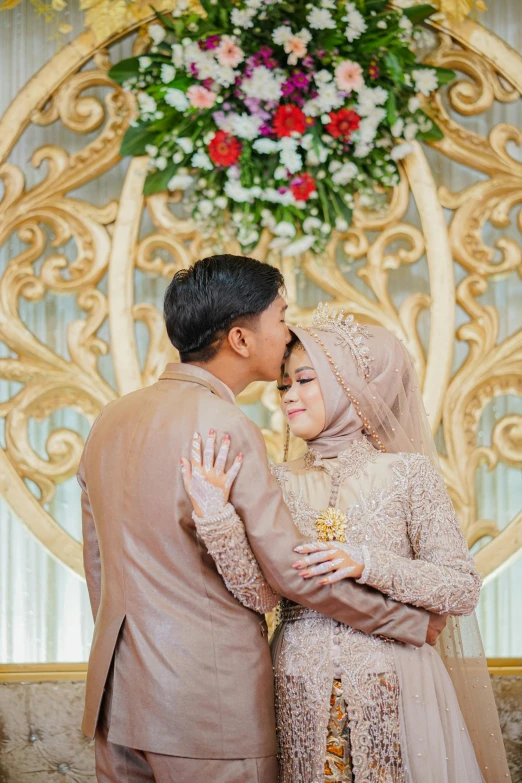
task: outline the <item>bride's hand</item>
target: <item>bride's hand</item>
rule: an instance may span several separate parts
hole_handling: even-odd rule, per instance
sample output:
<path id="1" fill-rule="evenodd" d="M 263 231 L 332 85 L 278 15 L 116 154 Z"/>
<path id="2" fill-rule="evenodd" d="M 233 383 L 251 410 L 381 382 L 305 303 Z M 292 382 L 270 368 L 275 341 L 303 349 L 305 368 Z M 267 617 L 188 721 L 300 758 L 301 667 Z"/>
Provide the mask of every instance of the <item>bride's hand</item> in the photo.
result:
<path id="1" fill-rule="evenodd" d="M 359 578 L 364 570 L 364 564 L 360 562 L 362 558 L 355 547 L 333 541 L 328 543 L 316 542 L 297 547 L 293 550 L 301 554 L 306 554 L 306 556 L 294 564 L 293 568 L 300 570 L 300 576 L 307 578 L 332 572 L 330 576 L 320 580 L 320 584 L 331 584 L 346 578 Z"/>
<path id="2" fill-rule="evenodd" d="M 242 453 L 238 454 L 229 471 L 225 473 L 225 468 L 230 446 L 230 438 L 228 434 L 224 436 L 216 458 L 214 461 L 216 434 L 211 428 L 203 452 L 203 460 L 201 452 L 201 436 L 195 432 L 191 446 L 191 460 L 181 457 L 181 469 L 185 488 L 190 498 L 195 512 L 198 517 L 207 517 L 220 513 L 227 504 L 231 488 L 240 470 L 242 462 Z"/>

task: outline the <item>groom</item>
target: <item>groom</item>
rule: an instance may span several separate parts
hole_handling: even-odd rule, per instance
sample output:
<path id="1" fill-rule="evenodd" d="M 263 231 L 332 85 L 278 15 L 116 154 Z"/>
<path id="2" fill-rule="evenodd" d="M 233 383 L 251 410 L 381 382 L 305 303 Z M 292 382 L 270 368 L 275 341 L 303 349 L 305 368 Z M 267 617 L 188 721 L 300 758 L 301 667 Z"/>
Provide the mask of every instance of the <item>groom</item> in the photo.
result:
<path id="1" fill-rule="evenodd" d="M 111 402 L 99 415 L 86 443 L 78 474 L 82 495 L 85 573 L 94 617 L 96 622 L 88 673 L 83 730 L 96 740 L 97 781 L 180 783 L 276 783 L 277 773 L 272 670 L 264 619 L 238 602 L 228 590 L 197 535 L 191 516 L 192 508 L 183 487 L 179 463 L 194 435 L 219 424 L 218 438 L 229 432 L 234 451 L 244 453 L 243 467 L 233 487 L 231 501 L 244 522 L 253 551 L 271 587 L 284 596 L 367 633 L 380 634 L 418 646 L 437 637 L 441 620 L 425 611 L 395 602 L 378 592 L 349 580 L 322 587 L 314 580 L 302 580 L 292 565 L 301 538 L 283 501 L 279 486 L 269 471 L 263 438 L 259 430 L 234 403 L 234 398 L 252 382 L 276 380 L 290 335 L 286 326 L 282 276 L 277 269 L 248 258 L 225 255 L 206 258 L 175 275 L 165 295 L 165 323 L 170 340 L 180 353 L 181 364 L 169 364 L 157 383 Z"/>

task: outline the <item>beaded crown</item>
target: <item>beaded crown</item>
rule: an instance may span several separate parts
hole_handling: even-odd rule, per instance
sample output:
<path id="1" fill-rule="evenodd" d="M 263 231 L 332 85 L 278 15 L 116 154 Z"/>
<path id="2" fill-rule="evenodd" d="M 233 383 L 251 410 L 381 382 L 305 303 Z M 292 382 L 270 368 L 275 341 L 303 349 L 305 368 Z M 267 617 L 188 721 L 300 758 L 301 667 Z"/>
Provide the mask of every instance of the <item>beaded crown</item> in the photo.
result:
<path id="1" fill-rule="evenodd" d="M 312 326 L 317 329 L 334 333 L 338 336 L 338 345 L 344 344 L 348 346 L 356 365 L 358 371 L 367 381 L 370 375 L 372 358 L 368 345 L 364 341 L 371 336 L 367 328 L 357 322 L 352 314 L 345 316 L 344 309 L 338 311 L 330 308 L 328 304 L 319 303 L 313 315 Z"/>

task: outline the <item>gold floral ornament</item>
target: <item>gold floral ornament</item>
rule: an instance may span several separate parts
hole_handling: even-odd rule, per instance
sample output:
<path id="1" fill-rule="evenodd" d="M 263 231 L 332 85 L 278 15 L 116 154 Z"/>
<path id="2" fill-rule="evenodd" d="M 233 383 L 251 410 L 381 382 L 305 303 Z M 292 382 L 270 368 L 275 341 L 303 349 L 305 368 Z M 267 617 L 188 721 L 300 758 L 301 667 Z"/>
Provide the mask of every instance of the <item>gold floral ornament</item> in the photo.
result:
<path id="1" fill-rule="evenodd" d="M 483 0 L 431 0 L 431 4 L 437 8 L 450 22 L 461 23 L 468 17 L 474 13 L 487 11 L 487 7 Z M 419 5 L 423 4 L 424 0 L 392 0 L 392 5 L 403 8 Z"/>
<path id="2" fill-rule="evenodd" d="M 329 507 L 317 516 L 315 523 L 316 530 L 318 535 L 318 540 L 322 542 L 334 541 L 335 540 L 342 543 L 346 543 L 345 533 L 347 526 L 347 517 L 339 508 Z"/>
<path id="3" fill-rule="evenodd" d="M 201 7 L 198 0 L 156 0 L 152 3 L 148 0 L 80 0 L 80 8 L 85 10 L 84 24 L 86 28 L 90 28 L 94 34 L 97 42 L 101 42 L 107 38 L 124 30 L 128 27 L 150 17 L 152 5 L 156 11 L 165 12 L 178 10 L 180 14 L 201 12 Z"/>

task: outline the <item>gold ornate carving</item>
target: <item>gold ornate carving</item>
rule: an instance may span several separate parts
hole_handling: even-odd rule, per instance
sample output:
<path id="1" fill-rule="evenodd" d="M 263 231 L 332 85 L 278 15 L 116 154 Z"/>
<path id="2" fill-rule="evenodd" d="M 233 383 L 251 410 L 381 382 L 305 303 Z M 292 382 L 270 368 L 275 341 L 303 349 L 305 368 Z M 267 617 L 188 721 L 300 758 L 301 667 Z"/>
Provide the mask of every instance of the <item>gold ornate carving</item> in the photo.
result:
<path id="1" fill-rule="evenodd" d="M 83 444 L 78 433 L 58 425 L 50 432 L 45 455 L 36 452 L 29 434 L 29 420 L 44 421 L 63 408 L 76 410 L 90 422 L 109 400 L 155 381 L 167 361 L 177 358 L 165 335 L 159 304 L 162 288 L 174 272 L 218 247 L 212 237 L 202 236 L 193 222 L 182 215 L 176 194 L 141 195 L 148 160 L 132 159 L 118 189 L 119 198 L 98 206 L 79 195 L 77 190 L 117 165 L 120 142 L 133 110 L 128 96 L 107 80 L 111 44 L 122 23 L 130 33 L 138 22 L 127 19 L 106 30 L 104 39 L 88 30 L 57 54 L 21 92 L 0 121 L 0 174 L 5 190 L 0 205 L 0 242 L 17 247 L 0 279 L 0 337 L 11 353 L 0 361 L 0 378 L 20 385 L 0 407 L 5 423 L 5 448 L 0 449 L 0 490 L 5 500 L 49 552 L 78 574 L 82 574 L 81 547 L 45 509 L 59 484 L 73 476 Z M 522 88 L 522 58 L 481 26 L 468 20 L 461 25 L 439 23 L 440 43 L 430 61 L 463 73 L 444 99 L 438 97 L 426 108 L 444 128 L 446 138 L 435 146 L 441 156 L 478 174 L 461 193 L 437 187 L 424 150 L 417 144 L 401 166 L 401 181 L 381 211 L 370 213 L 357 206 L 351 228 L 333 236 L 322 257 L 284 258 L 269 249 L 270 234 L 265 230 L 253 255 L 282 267 L 287 284 L 290 321 L 308 323 L 316 301 L 328 299 L 364 321 L 382 324 L 403 339 L 412 354 L 422 382 L 433 431 L 442 430 L 445 448 L 441 457 L 445 477 L 470 545 L 491 536 L 476 557 L 482 572 L 490 577 L 514 558 L 522 545 L 522 514 L 499 533 L 495 520 L 479 518 L 475 488 L 476 470 L 483 464 L 493 471 L 499 463 L 521 468 L 522 417 L 512 414 L 496 422 L 487 447 L 479 443 L 479 426 L 486 406 L 496 397 L 522 394 L 522 333 L 499 337 L 498 311 L 480 301 L 495 279 L 521 270 L 521 253 L 512 236 L 502 235 L 493 246 L 488 243 L 486 227 L 507 232 L 514 208 L 521 204 L 522 164 L 509 155 L 510 144 L 522 142 L 521 132 L 505 124 L 496 125 L 485 138 L 469 128 L 468 120 L 487 112 L 495 102 L 505 103 L 520 99 Z M 52 351 L 26 324 L 19 311 L 55 295 L 73 298 L 81 316 L 67 326 L 67 359 Z M 30 123 L 41 126 L 60 123 L 77 137 L 89 133 L 87 143 L 74 153 L 52 144 L 34 150 L 31 165 L 45 170 L 36 185 L 26 185 L 23 170 L 5 160 Z M 240 397 L 243 404 L 257 404 L 264 419 L 267 447 L 274 460 L 282 457 L 283 426 L 275 388 L 257 382 Z M 136 284 L 138 274 L 155 286 L 153 301 L 137 301 Z M 454 370 L 455 345 L 469 346 L 466 359 Z M 146 355 L 141 357 L 136 328 L 147 331 Z M 457 305 L 467 318 L 455 333 Z M 111 384 L 101 370 L 111 360 Z M 239 247 L 230 240 L 222 249 L 239 253 Z M 459 271 L 459 284 L 455 285 L 453 259 Z M 38 488 L 35 495 L 28 489 L 28 479 Z M 448 229 L 444 209 L 452 215 Z M 416 285 L 425 268 L 424 285 Z"/>

